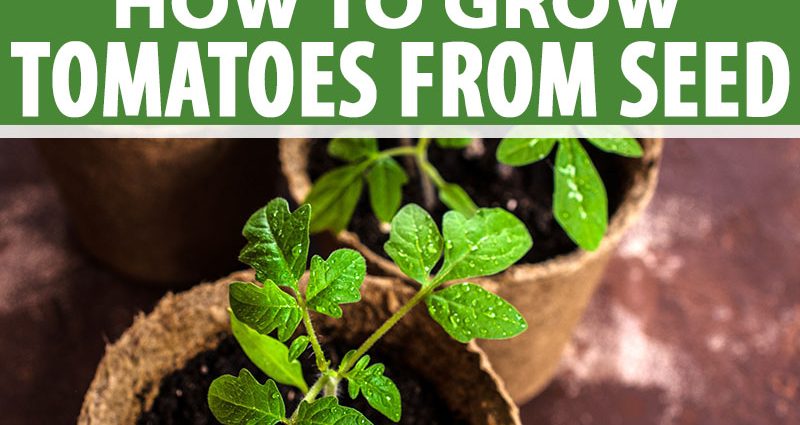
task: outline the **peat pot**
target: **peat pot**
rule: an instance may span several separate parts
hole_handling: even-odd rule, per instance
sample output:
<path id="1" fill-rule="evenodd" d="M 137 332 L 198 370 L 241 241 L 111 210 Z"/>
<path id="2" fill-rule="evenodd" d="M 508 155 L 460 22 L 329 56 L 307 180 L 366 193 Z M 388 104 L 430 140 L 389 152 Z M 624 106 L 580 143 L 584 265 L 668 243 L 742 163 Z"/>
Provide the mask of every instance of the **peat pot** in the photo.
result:
<path id="1" fill-rule="evenodd" d="M 245 240 L 240 236 L 241 225 L 253 211 L 273 197 L 280 175 L 277 171 L 277 142 L 264 140 L 178 139 L 114 139 L 70 141 L 54 140 L 38 141 L 38 147 L 71 217 L 78 239 L 91 255 L 114 270 L 138 281 L 166 286 L 180 286 L 226 274 L 237 268 L 237 254 Z"/>
<path id="2" fill-rule="evenodd" d="M 170 394 L 161 394 L 160 388 L 169 388 L 175 394 L 175 388 L 164 386 L 171 376 L 210 356 L 218 355 L 209 365 L 226 364 L 224 356 L 233 357 L 233 354 L 219 354 L 221 343 L 230 345 L 230 329 L 227 311 L 228 284 L 234 281 L 253 281 L 253 272 L 240 272 L 214 283 L 203 284 L 178 295 L 167 295 L 150 314 L 140 316 L 115 344 L 109 345 L 86 395 L 78 421 L 78 425 L 131 425 L 142 421 L 143 414 L 151 414 L 155 405 Z M 418 376 L 427 383 L 433 397 L 440 401 L 446 424 L 491 425 L 520 425 L 518 411 L 491 367 L 484 353 L 474 344 L 463 345 L 453 340 L 427 316 L 424 308 L 418 307 L 386 335 L 371 353 L 376 360 L 380 353 L 401 353 L 402 365 L 387 362 L 387 374 L 392 371 L 399 376 Z M 345 306 L 343 319 L 332 319 L 314 316 L 324 349 L 339 344 L 351 349 L 359 344 L 412 295 L 410 289 L 398 280 L 368 277 L 362 287 L 362 302 Z M 168 406 L 200 399 L 204 404 L 208 385 L 217 375 L 205 368 L 204 383 L 187 382 L 187 378 L 181 378 L 180 403 L 161 403 Z M 183 415 L 177 423 L 208 423 L 209 413 L 198 411 Z M 404 394 L 403 417 L 407 419 L 409 408 Z M 418 418 L 417 423 L 428 424 L 428 420 Z M 229 373 L 237 374 L 240 368 L 232 368 Z M 300 359 L 311 360 L 311 355 L 305 354 Z M 265 378 L 255 375 L 263 383 Z M 344 394 L 342 401 L 350 399 Z"/>
<path id="3" fill-rule="evenodd" d="M 641 215 L 655 191 L 664 142 L 659 139 L 640 140 L 645 152 L 643 158 L 631 159 L 608 155 L 586 146 L 605 181 L 608 193 L 610 220 L 607 234 L 597 251 L 588 252 L 577 248 L 558 227 L 552 216 L 552 157 L 526 169 L 498 171 L 498 175 L 510 175 L 508 182 L 497 183 L 488 181 L 475 170 L 483 164 L 499 167 L 494 159 L 494 150 L 484 147 L 475 152 L 448 151 L 439 153 L 439 160 L 457 168 L 459 163 L 453 160 L 455 155 L 492 155 L 459 170 L 440 168 L 443 177 L 455 183 L 463 183 L 448 174 L 461 172 L 474 181 L 468 191 L 473 197 L 483 194 L 489 202 L 476 201 L 480 206 L 503 206 L 530 205 L 534 213 L 526 222 L 534 237 L 534 245 L 530 255 L 500 275 L 476 281 L 509 301 L 518 308 L 528 321 L 529 329 L 518 337 L 505 341 L 484 341 L 480 342 L 516 402 L 525 403 L 545 388 L 556 372 L 562 353 L 601 279 L 611 256 L 626 231 Z M 302 139 L 282 139 L 280 146 L 281 166 L 294 201 L 301 202 L 307 196 L 313 179 L 318 178 L 320 163 L 329 162 L 321 141 Z M 365 217 L 372 214 L 369 208 L 368 195 L 363 194 L 349 230 L 338 233 L 332 246 L 346 246 L 359 250 L 367 259 L 374 274 L 401 276 L 400 270 L 386 258 L 381 245 L 374 242 L 379 225 L 364 225 Z M 526 182 L 522 186 L 523 196 L 492 205 L 493 198 L 502 197 L 505 185 Z M 553 233 L 553 237 L 542 237 L 536 232 Z M 436 159 L 431 155 L 431 161 L 438 166 Z M 363 227 L 353 231 L 354 224 Z M 413 175 L 408 187 L 415 183 Z M 543 198 L 537 207 L 536 198 Z M 523 171 L 530 174 L 520 176 Z"/>

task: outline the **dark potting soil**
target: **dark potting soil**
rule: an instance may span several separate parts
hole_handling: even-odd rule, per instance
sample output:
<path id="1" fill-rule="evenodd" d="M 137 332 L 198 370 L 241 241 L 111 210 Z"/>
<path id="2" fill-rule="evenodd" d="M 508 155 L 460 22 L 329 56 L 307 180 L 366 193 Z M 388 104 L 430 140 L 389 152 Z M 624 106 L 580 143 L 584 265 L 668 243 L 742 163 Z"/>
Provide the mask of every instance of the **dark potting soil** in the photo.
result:
<path id="1" fill-rule="evenodd" d="M 574 251 L 577 247 L 555 220 L 552 210 L 554 182 L 553 175 L 555 159 L 555 150 L 544 160 L 527 166 L 515 168 L 498 163 L 494 155 L 500 140 L 486 139 L 463 150 L 442 149 L 434 145 L 430 147 L 429 158 L 446 181 L 461 185 L 479 207 L 499 207 L 506 208 L 527 224 L 535 245 L 519 263 L 536 263 Z M 609 214 L 614 214 L 619 206 L 623 196 L 631 184 L 631 161 L 638 161 L 603 152 L 588 143 L 583 143 L 605 184 L 609 202 Z M 367 247 L 384 256 L 383 246 L 389 238 L 372 212 L 368 195 L 365 188 L 348 229 L 356 234 Z M 328 170 L 343 164 L 330 156 L 326 152 L 327 141 L 317 139 L 310 150 L 309 174 L 314 182 Z M 406 162 L 400 157 L 401 164 L 405 165 L 411 179 L 404 189 L 403 204 L 414 203 L 425 207 L 423 191 L 413 163 Z M 426 208 L 439 224 L 448 209 L 437 201 L 433 208 Z M 381 150 L 398 145 L 398 140 L 387 139 L 379 141 Z"/>
<path id="2" fill-rule="evenodd" d="M 207 403 L 207 392 L 214 379 L 225 374 L 238 375 L 242 368 L 248 369 L 262 384 L 267 378 L 246 356 L 232 336 L 224 338 L 216 349 L 204 352 L 189 361 L 185 367 L 164 378 L 160 385 L 159 392 L 151 408 L 137 419 L 137 425 L 196 425 L 219 424 L 210 412 Z M 403 362 L 394 354 L 377 351 L 371 354 L 374 361 L 386 364 L 386 375 L 396 383 L 402 396 L 402 418 L 400 424 L 411 425 L 466 425 L 464 421 L 453 416 L 430 383 L 403 366 Z M 353 401 L 346 393 L 346 388 L 341 388 L 340 404 L 360 410 L 376 425 L 395 424 L 370 407 L 362 396 Z M 293 387 L 279 385 L 288 413 L 293 412 L 302 397 L 301 393 Z M 316 379 L 313 355 L 306 353 L 301 358 L 306 379 L 310 386 Z M 333 344 L 328 344 L 324 347 L 335 365 L 349 348 Z"/>

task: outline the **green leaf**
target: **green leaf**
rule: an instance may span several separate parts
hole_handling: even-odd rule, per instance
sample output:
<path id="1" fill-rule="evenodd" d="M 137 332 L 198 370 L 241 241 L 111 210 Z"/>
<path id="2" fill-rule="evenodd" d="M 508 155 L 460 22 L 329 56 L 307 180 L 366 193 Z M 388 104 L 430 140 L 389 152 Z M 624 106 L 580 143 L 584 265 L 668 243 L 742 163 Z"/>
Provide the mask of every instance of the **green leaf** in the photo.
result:
<path id="1" fill-rule="evenodd" d="M 608 216 L 606 191 L 600 176 L 591 161 L 589 156 L 577 139 L 566 139 L 560 143 L 556 159 L 555 174 L 555 187 L 553 205 L 555 218 L 564 229 L 571 239 L 584 249 L 593 250 L 598 247 L 606 231 Z"/>
<path id="2" fill-rule="evenodd" d="M 390 238 L 384 246 L 385 252 L 406 275 L 420 283 L 427 284 L 430 273 L 441 257 L 443 241 L 437 226 L 429 214 L 417 205 L 411 204 L 402 208 L 395 216 L 391 224 Z"/>
<path id="3" fill-rule="evenodd" d="M 366 263 L 362 255 L 355 251 L 347 249 L 341 249 L 333 252 L 326 261 L 317 255 L 312 258 L 309 281 L 306 293 L 308 306 L 313 310 L 332 317 L 339 318 L 343 315 L 339 304 L 355 303 L 361 299 L 360 288 L 366 275 Z"/>
<path id="4" fill-rule="evenodd" d="M 309 339 L 306 335 L 301 335 L 294 340 L 289 348 L 287 357 L 290 362 L 298 359 L 307 348 L 309 344 Z"/>
<path id="5" fill-rule="evenodd" d="M 281 384 L 295 386 L 304 392 L 308 392 L 308 386 L 304 379 L 301 364 L 295 359 L 289 360 L 289 349 L 281 342 L 274 338 L 260 333 L 238 320 L 233 312 L 230 316 L 233 334 L 241 347 L 250 360 L 261 370 L 271 378 Z"/>
<path id="6" fill-rule="evenodd" d="M 216 419 L 224 425 L 237 425 L 246 424 L 273 425 L 283 422 L 285 418 L 285 406 L 280 393 L 274 381 L 269 380 L 263 385 L 259 384 L 252 374 L 243 368 L 237 378 L 231 375 L 225 375 L 214 380 L 209 388 L 208 397 L 208 403 L 211 411 Z"/>
<path id="7" fill-rule="evenodd" d="M 532 245 L 532 239 L 525 225 L 516 217 L 508 211 L 497 208 L 479 209 L 475 215 L 469 219 L 460 213 L 453 211 L 446 213 L 443 220 L 443 230 L 445 243 L 444 262 L 440 274 L 435 280 L 440 283 L 455 280 L 492 275 L 501 272 L 517 262 L 528 252 Z"/>
<path id="8" fill-rule="evenodd" d="M 330 140 L 327 149 L 330 156 L 350 162 L 354 162 L 362 160 L 378 152 L 378 144 L 376 139 L 364 138 L 339 138 Z"/>
<path id="9" fill-rule="evenodd" d="M 528 139 L 516 138 L 508 138 L 503 140 L 498 147 L 496 154 L 498 161 L 505 164 L 513 166 L 522 166 L 534 163 L 547 157 L 552 150 L 557 140 L 549 138 L 532 138 Z"/>
<path id="10" fill-rule="evenodd" d="M 348 407 L 340 406 L 335 397 L 325 397 L 310 403 L 302 400 L 296 417 L 294 423 L 300 425 L 372 425 L 372 423 L 362 414 L 356 410 Z"/>
<path id="11" fill-rule="evenodd" d="M 364 168 L 361 164 L 341 167 L 324 174 L 314 185 L 305 202 L 312 205 L 312 212 L 311 232 L 316 233 L 328 230 L 334 232 L 339 232 L 346 228 L 354 212 L 363 188 L 363 180 L 362 176 Z"/>
<path id="12" fill-rule="evenodd" d="M 402 167 L 393 158 L 385 158 L 376 162 L 370 171 L 367 176 L 371 203 L 372 208 L 377 218 L 383 222 L 389 222 L 393 217 L 401 205 L 402 199 L 402 188 L 408 181 L 408 177 Z"/>
<path id="13" fill-rule="evenodd" d="M 342 365 L 353 365 L 352 361 L 357 360 L 352 358 L 357 354 L 357 350 L 352 350 L 348 351 L 342 358 L 341 362 L 339 363 Z"/>
<path id="14" fill-rule="evenodd" d="M 598 148 L 606 152 L 621 155 L 623 156 L 637 158 L 643 156 L 643 151 L 641 146 L 637 140 L 632 138 L 589 138 L 588 141 Z"/>
<path id="15" fill-rule="evenodd" d="M 270 279 L 282 286 L 287 286 L 297 290 L 297 282 L 305 271 L 309 246 L 309 231 L 310 207 L 306 205 L 300 207 L 294 213 L 290 212 L 288 202 L 283 199 L 279 198 L 272 201 L 265 207 L 253 214 L 246 224 L 243 233 L 248 242 L 241 252 L 239 260 L 255 269 L 257 279 L 262 282 Z"/>
<path id="16" fill-rule="evenodd" d="M 229 298 L 230 306 L 235 315 L 240 321 L 262 334 L 266 335 L 277 329 L 279 340 L 284 341 L 290 338 L 297 328 L 302 318 L 302 312 L 295 299 L 275 285 L 272 281 L 266 280 L 263 287 L 248 283 L 235 282 L 229 286 Z"/>
<path id="17" fill-rule="evenodd" d="M 477 206 L 471 198 L 462 187 L 456 184 L 448 183 L 439 189 L 439 197 L 441 202 L 449 208 L 462 214 L 468 217 L 474 215 L 478 208 Z"/>
<path id="18" fill-rule="evenodd" d="M 384 375 L 385 369 L 384 365 L 379 363 L 367 367 L 370 360 L 370 356 L 364 356 L 358 362 L 354 368 L 348 373 L 346 377 L 348 381 L 348 392 L 351 398 L 355 399 L 358 395 L 360 391 L 372 407 L 394 422 L 400 422 L 402 407 L 400 392 L 392 380 Z"/>
<path id="19" fill-rule="evenodd" d="M 527 329 L 527 325 L 521 314 L 510 304 L 496 295 L 476 285 L 469 283 L 462 283 L 431 294 L 425 299 L 430 315 L 456 340 L 465 343 L 475 338 L 488 339 L 505 339 L 513 337 L 521 333 Z"/>
<path id="20" fill-rule="evenodd" d="M 459 149 L 464 148 L 470 145 L 474 140 L 473 138 L 437 138 L 435 140 L 438 146 L 448 149 Z"/>

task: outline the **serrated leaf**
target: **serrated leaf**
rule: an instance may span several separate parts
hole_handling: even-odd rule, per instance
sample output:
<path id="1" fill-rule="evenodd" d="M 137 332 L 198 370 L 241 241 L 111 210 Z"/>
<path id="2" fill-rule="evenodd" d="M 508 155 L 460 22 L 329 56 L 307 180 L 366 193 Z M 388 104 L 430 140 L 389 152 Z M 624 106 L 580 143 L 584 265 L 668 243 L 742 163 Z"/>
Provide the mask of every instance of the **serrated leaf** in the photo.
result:
<path id="1" fill-rule="evenodd" d="M 251 361 L 268 376 L 281 384 L 295 386 L 304 392 L 308 392 L 308 386 L 304 379 L 301 364 L 295 359 L 290 359 L 289 349 L 283 343 L 276 339 L 260 333 L 238 320 L 234 313 L 230 313 L 230 317 L 233 334 L 241 347 Z"/>
<path id="2" fill-rule="evenodd" d="M 477 211 L 478 207 L 462 187 L 456 184 L 448 183 L 439 189 L 439 197 L 441 202 L 450 209 L 459 212 L 468 217 L 472 216 Z"/>
<path id="3" fill-rule="evenodd" d="M 325 397 L 310 403 L 302 400 L 296 417 L 294 423 L 300 425 L 372 425 L 372 423 L 362 414 L 356 410 L 348 407 L 340 406 L 335 397 Z"/>
<path id="4" fill-rule="evenodd" d="M 555 171 L 555 185 L 553 205 L 555 218 L 573 241 L 583 248 L 592 251 L 598 247 L 606 231 L 608 217 L 606 192 L 601 178 L 594 166 L 589 156 L 577 139 L 567 139 L 561 142 L 557 153 Z"/>
<path id="5" fill-rule="evenodd" d="M 443 230 L 445 243 L 444 260 L 440 273 L 435 280 L 440 283 L 450 281 L 496 274 L 506 269 L 521 259 L 532 246 L 532 239 L 524 223 L 508 211 L 497 208 L 479 209 L 475 215 L 467 219 L 463 214 L 453 211 L 446 213 L 443 220 Z"/>
<path id="6" fill-rule="evenodd" d="M 356 162 L 367 158 L 373 154 L 378 152 L 378 144 L 376 139 L 364 138 L 337 138 L 330 141 L 327 148 L 328 154 L 339 159 L 350 162 Z"/>
<path id="7" fill-rule="evenodd" d="M 289 348 L 287 357 L 289 361 L 294 361 L 298 359 L 307 348 L 309 344 L 309 339 L 306 335 L 301 335 L 294 340 Z"/>
<path id="8" fill-rule="evenodd" d="M 208 402 L 211 412 L 218 421 L 225 425 L 257 424 L 274 425 L 283 422 L 285 418 L 285 405 L 275 382 L 270 380 L 261 386 L 247 369 L 242 369 L 238 377 L 230 375 L 225 375 L 214 380 L 209 388 L 208 397 Z"/>
<path id="9" fill-rule="evenodd" d="M 434 221 L 426 211 L 417 205 L 411 204 L 401 209 L 392 219 L 390 237 L 384 246 L 385 252 L 406 275 L 420 283 L 427 284 L 430 273 L 441 257 L 442 249 L 442 237 Z"/>
<path id="10" fill-rule="evenodd" d="M 363 356 L 353 369 L 348 373 L 346 377 L 348 381 L 348 392 L 351 398 L 355 399 L 361 392 L 370 405 L 379 412 L 394 422 L 400 422 L 402 407 L 400 392 L 392 380 L 384 375 L 385 369 L 383 364 L 377 363 L 367 367 L 370 360 L 370 356 Z"/>
<path id="11" fill-rule="evenodd" d="M 521 314 L 510 304 L 498 296 L 476 285 L 469 283 L 462 283 L 431 294 L 425 299 L 430 315 L 455 339 L 465 344 L 475 338 L 488 339 L 506 339 L 518 335 L 527 329 L 527 325 Z"/>
<path id="12" fill-rule="evenodd" d="M 641 146 L 637 140 L 632 138 L 589 138 L 588 141 L 595 146 L 603 151 L 628 157 L 637 158 L 643 156 L 643 151 Z"/>
<path id="13" fill-rule="evenodd" d="M 496 156 L 499 162 L 513 166 L 521 166 L 531 164 L 541 160 L 545 158 L 549 155 L 558 139 L 546 138 L 509 138 L 501 141 L 496 153 Z"/>
<path id="14" fill-rule="evenodd" d="M 402 200 L 402 188 L 408 181 L 408 177 L 402 167 L 393 158 L 385 158 L 376 162 L 370 171 L 367 175 L 371 204 L 373 211 L 377 218 L 383 222 L 389 222 L 393 217 L 400 207 Z"/>
<path id="15" fill-rule="evenodd" d="M 311 233 L 317 233 L 327 230 L 337 233 L 346 228 L 354 212 L 363 188 L 363 173 L 364 169 L 362 165 L 351 165 L 335 169 L 325 174 L 315 183 L 305 202 L 312 206 Z"/>
<path id="16" fill-rule="evenodd" d="M 232 311 L 240 321 L 261 334 L 267 335 L 277 329 L 279 340 L 284 341 L 291 337 L 297 328 L 302 318 L 302 312 L 295 299 L 275 285 L 272 281 L 266 280 L 262 287 L 249 283 L 236 282 L 229 286 L 229 300 Z"/>
<path id="17" fill-rule="evenodd" d="M 437 138 L 435 140 L 438 146 L 448 149 L 459 149 L 464 148 L 470 145 L 474 140 L 473 138 Z"/>
<path id="18" fill-rule="evenodd" d="M 326 261 L 318 256 L 312 258 L 308 287 L 306 292 L 307 304 L 313 310 L 332 317 L 340 318 L 342 314 L 340 304 L 354 303 L 361 299 L 360 288 L 366 275 L 366 263 L 362 255 L 355 251 L 347 249 L 341 249 L 333 252 Z"/>
<path id="19" fill-rule="evenodd" d="M 286 200 L 279 198 L 272 201 L 265 207 L 253 214 L 246 224 L 243 233 L 248 242 L 241 252 L 239 259 L 256 270 L 256 278 L 260 281 L 272 280 L 282 286 L 287 286 L 297 290 L 297 282 L 305 271 L 309 246 L 309 232 L 310 208 L 307 204 L 302 206 L 292 213 Z"/>

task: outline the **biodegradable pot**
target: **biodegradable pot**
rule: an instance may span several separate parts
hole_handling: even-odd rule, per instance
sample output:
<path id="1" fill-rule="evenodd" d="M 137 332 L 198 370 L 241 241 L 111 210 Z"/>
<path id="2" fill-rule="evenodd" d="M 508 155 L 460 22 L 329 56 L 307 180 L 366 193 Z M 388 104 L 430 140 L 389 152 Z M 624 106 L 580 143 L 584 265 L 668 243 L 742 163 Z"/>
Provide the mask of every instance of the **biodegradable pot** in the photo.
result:
<path id="1" fill-rule="evenodd" d="M 249 214 L 274 196 L 280 175 L 277 171 L 277 145 L 276 141 L 199 139 L 112 139 L 114 140 L 38 141 L 38 147 L 66 205 L 79 240 L 90 254 L 113 269 L 138 281 L 171 286 L 177 286 L 223 275 L 237 269 L 237 252 L 245 242 L 240 235 L 242 226 Z"/>
<path id="2" fill-rule="evenodd" d="M 118 341 L 108 347 L 84 400 L 78 425 L 134 424 L 141 413 L 148 410 L 156 397 L 162 378 L 179 369 L 199 353 L 215 348 L 229 331 L 228 310 L 228 284 L 234 281 L 253 281 L 253 272 L 240 272 L 213 283 L 200 285 L 189 291 L 176 295 L 168 294 L 148 316 L 140 315 Z M 462 416 L 472 425 L 520 425 L 518 410 L 492 369 L 484 353 L 474 344 L 463 345 L 453 340 L 418 307 L 386 335 L 380 343 L 384 349 L 402 350 L 410 367 L 430 381 L 452 413 Z M 368 277 L 362 287 L 363 301 L 345 307 L 342 320 L 315 316 L 324 339 L 342 341 L 355 346 L 360 343 L 413 294 L 408 287 L 396 280 Z"/>
<path id="3" fill-rule="evenodd" d="M 630 182 L 616 211 L 610 219 L 607 235 L 597 250 L 592 252 L 577 249 L 570 253 L 539 263 L 515 265 L 501 275 L 475 281 L 511 302 L 526 318 L 530 329 L 514 339 L 503 341 L 481 341 L 480 345 L 487 353 L 495 369 L 504 380 L 509 391 L 516 402 L 522 404 L 541 392 L 555 375 L 562 353 L 602 277 L 607 264 L 627 229 L 641 216 L 656 188 L 663 146 L 662 139 L 646 139 L 642 141 L 645 153 L 640 161 L 631 161 Z M 280 146 L 281 165 L 293 198 L 299 202 L 305 199 L 312 185 L 307 170 L 310 142 L 306 139 L 282 139 Z M 392 276 L 402 276 L 402 272 L 389 260 L 364 245 L 355 233 L 344 231 L 336 236 L 338 244 L 360 250 L 375 269 Z"/>

